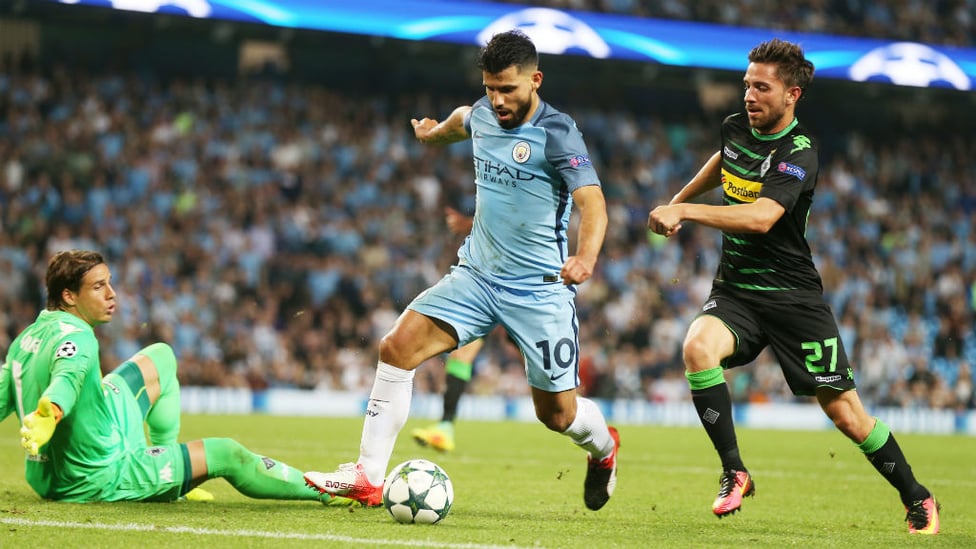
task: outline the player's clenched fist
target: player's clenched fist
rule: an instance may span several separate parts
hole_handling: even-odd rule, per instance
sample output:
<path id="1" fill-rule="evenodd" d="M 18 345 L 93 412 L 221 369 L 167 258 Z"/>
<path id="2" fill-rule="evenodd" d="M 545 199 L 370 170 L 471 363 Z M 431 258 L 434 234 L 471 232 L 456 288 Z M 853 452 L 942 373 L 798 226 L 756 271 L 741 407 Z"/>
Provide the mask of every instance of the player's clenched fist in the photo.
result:
<path id="1" fill-rule="evenodd" d="M 681 218 L 678 213 L 679 211 L 677 205 L 665 205 L 657 207 L 649 213 L 647 225 L 649 229 L 658 234 L 670 237 L 676 233 L 681 227 Z"/>

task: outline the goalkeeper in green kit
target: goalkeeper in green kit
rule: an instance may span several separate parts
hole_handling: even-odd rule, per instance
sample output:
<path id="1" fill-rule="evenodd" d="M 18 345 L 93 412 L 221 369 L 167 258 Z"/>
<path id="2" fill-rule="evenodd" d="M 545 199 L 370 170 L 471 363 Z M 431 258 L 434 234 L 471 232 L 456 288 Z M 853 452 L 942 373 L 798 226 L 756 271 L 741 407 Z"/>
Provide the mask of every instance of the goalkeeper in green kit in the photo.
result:
<path id="1" fill-rule="evenodd" d="M 211 438 L 179 443 L 180 397 L 175 352 L 165 343 L 151 344 L 102 378 L 99 361 L 99 345 L 92 327 L 109 322 L 117 309 L 110 271 L 99 253 L 91 251 L 64 251 L 51 258 L 46 275 L 47 307 L 12 343 L 0 372 L 0 421 L 15 411 L 22 422 L 21 442 L 26 451 L 26 480 L 42 498 L 76 502 L 111 501 L 172 501 L 186 495 L 188 499 L 213 499 L 208 493 L 195 487 L 210 478 L 224 478 L 241 493 L 252 498 L 321 501 L 330 505 L 347 503 L 307 487 L 300 471 L 271 458 L 256 455 L 231 438 Z"/>

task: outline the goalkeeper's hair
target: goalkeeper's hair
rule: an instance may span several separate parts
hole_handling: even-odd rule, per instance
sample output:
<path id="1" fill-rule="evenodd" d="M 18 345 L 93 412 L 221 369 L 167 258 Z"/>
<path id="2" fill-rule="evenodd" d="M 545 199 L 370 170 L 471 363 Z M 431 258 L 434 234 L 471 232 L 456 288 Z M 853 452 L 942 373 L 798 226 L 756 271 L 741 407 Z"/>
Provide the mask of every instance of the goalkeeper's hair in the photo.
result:
<path id="1" fill-rule="evenodd" d="M 103 257 L 99 252 L 84 250 L 71 250 L 59 252 L 53 256 L 49 262 L 46 274 L 47 304 L 47 310 L 61 310 L 65 305 L 62 295 L 65 289 L 75 293 L 79 293 L 84 276 L 94 267 L 105 262 Z"/>

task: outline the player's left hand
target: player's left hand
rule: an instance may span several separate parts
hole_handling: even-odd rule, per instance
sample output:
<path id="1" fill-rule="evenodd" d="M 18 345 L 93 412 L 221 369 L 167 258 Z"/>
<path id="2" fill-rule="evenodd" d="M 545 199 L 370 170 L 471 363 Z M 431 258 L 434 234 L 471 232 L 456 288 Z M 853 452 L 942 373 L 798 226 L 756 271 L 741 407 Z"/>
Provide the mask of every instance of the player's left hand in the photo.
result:
<path id="1" fill-rule="evenodd" d="M 23 418 L 23 425 L 20 430 L 21 438 L 21 444 L 32 457 L 38 455 L 40 448 L 46 444 L 52 437 L 57 423 L 57 408 L 48 397 L 42 397 L 38 403 L 38 409 Z"/>

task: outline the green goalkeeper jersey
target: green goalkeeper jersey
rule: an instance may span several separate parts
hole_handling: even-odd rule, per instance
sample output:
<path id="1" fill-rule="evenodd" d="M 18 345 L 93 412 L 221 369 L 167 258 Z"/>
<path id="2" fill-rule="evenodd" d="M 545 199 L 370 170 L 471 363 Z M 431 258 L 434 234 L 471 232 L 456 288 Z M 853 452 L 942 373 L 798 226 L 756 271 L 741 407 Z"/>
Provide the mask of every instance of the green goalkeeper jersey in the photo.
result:
<path id="1" fill-rule="evenodd" d="M 0 421 L 15 411 L 19 419 L 34 411 L 41 396 L 47 396 L 63 410 L 64 414 L 49 443 L 42 447 L 37 457 L 28 456 L 26 463 L 26 480 L 40 496 L 55 499 L 83 499 L 101 487 L 113 484 L 118 455 L 123 449 L 123 438 L 115 420 L 106 391 L 112 389 L 107 385 L 103 388 L 99 359 L 99 346 L 92 327 L 81 319 L 67 312 L 46 310 L 41 312 L 36 320 L 12 342 L 0 375 Z"/>

